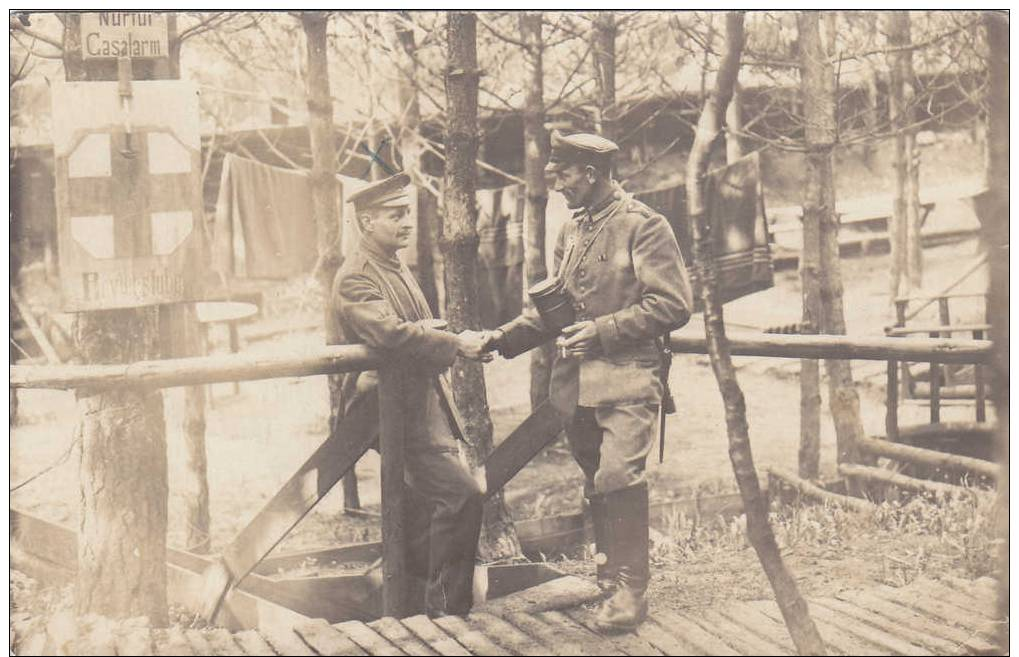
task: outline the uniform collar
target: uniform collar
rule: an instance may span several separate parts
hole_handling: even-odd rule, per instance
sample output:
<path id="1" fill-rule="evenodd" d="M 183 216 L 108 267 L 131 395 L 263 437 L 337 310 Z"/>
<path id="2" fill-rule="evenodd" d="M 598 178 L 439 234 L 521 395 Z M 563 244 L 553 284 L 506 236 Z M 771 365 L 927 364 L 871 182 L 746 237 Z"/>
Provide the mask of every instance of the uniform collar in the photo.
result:
<path id="1" fill-rule="evenodd" d="M 617 208 L 619 203 L 625 199 L 626 194 L 618 182 L 612 180 L 612 191 L 602 200 L 590 208 L 583 208 L 577 211 L 573 214 L 573 218 L 579 223 L 589 222 L 593 224 L 599 222 L 614 213 Z"/>
<path id="2" fill-rule="evenodd" d="M 362 235 L 360 242 L 360 248 L 362 253 L 374 263 L 386 269 L 399 272 L 402 271 L 402 262 L 396 253 L 388 253 L 379 247 L 379 246 L 370 236 Z"/>

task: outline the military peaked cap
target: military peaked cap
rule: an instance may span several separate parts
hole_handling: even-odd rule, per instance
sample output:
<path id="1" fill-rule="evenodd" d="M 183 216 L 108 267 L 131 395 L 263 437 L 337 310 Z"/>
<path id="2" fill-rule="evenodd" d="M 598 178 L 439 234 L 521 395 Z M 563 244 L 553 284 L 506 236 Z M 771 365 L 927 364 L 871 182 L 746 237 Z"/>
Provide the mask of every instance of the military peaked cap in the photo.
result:
<path id="1" fill-rule="evenodd" d="M 607 163 L 618 150 L 618 145 L 612 141 L 598 135 L 586 133 L 579 133 L 566 136 L 557 131 L 553 131 L 551 135 L 551 154 L 546 168 L 546 172 L 553 172 L 572 164 L 589 165 L 599 165 Z"/>
<path id="2" fill-rule="evenodd" d="M 348 201 L 354 204 L 357 210 L 373 207 L 402 207 L 410 205 L 410 199 L 407 188 L 411 181 L 408 173 L 400 173 L 383 180 L 367 185 L 350 196 Z"/>

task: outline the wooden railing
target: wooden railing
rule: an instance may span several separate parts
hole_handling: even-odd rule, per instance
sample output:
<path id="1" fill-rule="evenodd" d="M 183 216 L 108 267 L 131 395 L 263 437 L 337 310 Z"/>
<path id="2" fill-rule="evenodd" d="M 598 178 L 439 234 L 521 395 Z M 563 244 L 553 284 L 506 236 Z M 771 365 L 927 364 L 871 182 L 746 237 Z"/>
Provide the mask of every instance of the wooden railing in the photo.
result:
<path id="1" fill-rule="evenodd" d="M 983 293 L 946 293 L 929 296 L 906 296 L 895 299 L 896 323 L 884 331 L 889 337 L 900 338 L 925 334 L 933 339 L 949 338 L 956 334 L 967 333 L 973 338 L 967 343 L 982 342 L 992 327 L 987 323 L 965 324 L 952 324 L 949 303 L 951 299 L 984 299 L 986 306 L 987 295 Z M 900 396 L 911 396 L 919 389 L 908 367 L 908 363 L 926 359 L 913 360 L 901 358 L 888 360 L 886 395 L 886 434 L 891 441 L 897 439 L 900 431 L 898 413 Z M 941 422 L 942 394 L 946 381 L 946 374 L 943 368 L 944 361 L 927 361 L 930 365 L 929 385 L 926 396 L 929 400 L 930 424 L 935 425 Z M 975 401 L 975 418 L 978 423 L 986 422 L 986 377 L 982 363 L 974 363 L 974 379 L 972 387 L 953 387 L 952 394 L 964 393 L 967 397 L 972 396 Z M 921 310 L 936 303 L 938 307 L 938 325 L 929 324 L 906 326 L 908 321 L 916 317 Z M 920 302 L 909 312 L 911 302 Z"/>
<path id="2" fill-rule="evenodd" d="M 383 544 L 383 614 L 400 616 L 405 606 L 402 514 L 389 511 L 401 507 L 403 490 L 403 449 L 409 418 L 404 415 L 401 364 L 364 345 L 324 346 L 308 353 L 267 355 L 235 354 L 111 365 L 10 366 L 11 388 L 86 389 L 99 390 L 122 387 L 168 387 L 376 370 L 380 373 L 379 397 L 351 409 L 318 449 L 225 549 L 216 566 L 206 573 L 206 617 L 213 619 L 227 591 L 246 577 L 354 464 L 374 441 L 366 429 L 373 416 L 379 419 L 382 470 Z M 983 340 L 916 339 L 907 337 L 861 338 L 827 335 L 740 334 L 729 337 L 733 356 L 878 360 L 986 364 L 991 358 L 991 342 Z M 547 401 L 496 447 L 484 465 L 488 496 L 500 488 L 560 433 L 566 421 Z M 672 336 L 672 350 L 677 353 L 707 354 L 706 338 L 681 332 Z"/>

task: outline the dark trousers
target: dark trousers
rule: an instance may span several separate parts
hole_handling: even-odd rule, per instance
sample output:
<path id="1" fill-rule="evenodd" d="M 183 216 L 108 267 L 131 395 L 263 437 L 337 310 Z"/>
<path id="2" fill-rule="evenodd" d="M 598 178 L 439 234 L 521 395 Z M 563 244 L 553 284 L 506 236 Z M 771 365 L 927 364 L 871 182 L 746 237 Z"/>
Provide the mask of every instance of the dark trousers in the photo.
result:
<path id="1" fill-rule="evenodd" d="M 408 446 L 406 454 L 404 521 L 407 540 L 407 568 L 409 577 L 409 613 L 416 613 L 465 615 L 471 609 L 475 560 L 482 519 L 483 495 L 478 484 L 453 450 L 422 446 Z"/>

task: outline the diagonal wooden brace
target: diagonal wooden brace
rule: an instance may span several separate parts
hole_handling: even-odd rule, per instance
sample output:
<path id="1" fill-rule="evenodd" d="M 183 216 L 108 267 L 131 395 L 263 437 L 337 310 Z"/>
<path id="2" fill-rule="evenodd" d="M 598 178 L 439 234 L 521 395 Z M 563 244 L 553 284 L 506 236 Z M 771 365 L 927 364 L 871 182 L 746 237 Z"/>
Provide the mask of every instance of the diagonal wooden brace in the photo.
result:
<path id="1" fill-rule="evenodd" d="M 373 393 L 355 402 L 340 421 L 335 429 L 279 491 L 237 535 L 224 551 L 219 560 L 203 573 L 202 614 L 209 622 L 213 621 L 227 591 L 247 576 L 357 462 L 376 440 L 379 407 L 378 396 Z"/>
<path id="2" fill-rule="evenodd" d="M 350 470 L 375 441 L 375 430 L 378 414 L 378 396 L 372 395 L 355 404 L 340 422 L 339 426 L 228 546 L 219 560 L 204 573 L 202 598 L 205 602 L 202 611 L 202 616 L 212 623 L 227 591 L 250 573 L 336 483 Z M 498 491 L 545 447 L 553 441 L 565 427 L 565 419 L 549 401 L 542 404 L 491 452 L 484 465 L 487 497 Z"/>
<path id="3" fill-rule="evenodd" d="M 535 409 L 513 432 L 497 445 L 489 455 L 484 464 L 486 487 L 485 492 L 486 498 L 498 491 L 544 448 L 555 440 L 565 428 L 567 420 L 555 407 L 551 402 L 546 400 Z"/>

